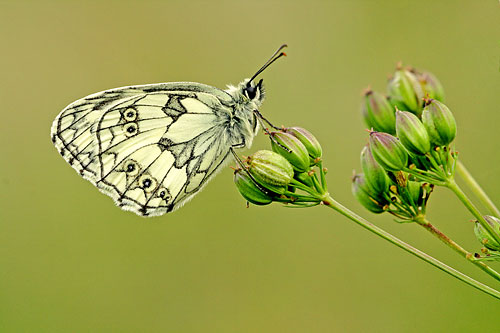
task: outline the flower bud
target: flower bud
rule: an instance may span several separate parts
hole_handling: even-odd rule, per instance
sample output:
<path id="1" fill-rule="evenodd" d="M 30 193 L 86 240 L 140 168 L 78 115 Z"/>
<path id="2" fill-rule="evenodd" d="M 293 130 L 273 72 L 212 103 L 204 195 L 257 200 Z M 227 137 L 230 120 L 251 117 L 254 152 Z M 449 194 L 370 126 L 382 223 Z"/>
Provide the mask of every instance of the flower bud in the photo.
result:
<path id="1" fill-rule="evenodd" d="M 312 179 L 312 175 L 314 175 L 307 172 L 301 172 L 303 173 L 299 173 L 295 174 L 295 179 L 296 179 L 302 183 L 312 188 L 314 187 L 314 183 Z"/>
<path id="2" fill-rule="evenodd" d="M 291 181 L 294 174 L 292 165 L 283 157 L 277 153 L 266 150 L 261 150 L 256 152 L 248 158 L 249 168 L 248 170 L 255 180 L 266 188 L 276 193 L 281 194 L 285 192 L 287 186 Z"/>
<path id="3" fill-rule="evenodd" d="M 373 156 L 370 147 L 367 145 L 362 149 L 360 158 L 365 180 L 367 185 L 373 193 L 383 193 L 387 191 L 389 186 L 390 180 L 387 175 L 386 170 L 380 166 Z"/>
<path id="4" fill-rule="evenodd" d="M 368 210 L 374 213 L 380 213 L 384 212 L 384 208 L 387 203 L 385 199 L 381 198 L 374 198 L 371 194 L 369 189 L 367 185 L 363 174 L 358 174 L 354 176 L 352 183 L 352 193 L 361 204 Z"/>
<path id="5" fill-rule="evenodd" d="M 483 227 L 480 223 L 476 221 L 474 231 L 479 241 L 488 249 L 496 251 L 500 251 L 500 245 Z M 496 233 L 500 235 L 500 219 L 492 216 L 484 216 L 486 221 L 493 229 Z"/>
<path id="6" fill-rule="evenodd" d="M 297 172 L 304 172 L 308 170 L 310 165 L 309 154 L 305 146 L 296 137 L 291 134 L 283 132 L 273 132 L 269 134 L 274 138 L 271 141 L 272 150 L 277 153 L 286 158 Z"/>
<path id="7" fill-rule="evenodd" d="M 362 106 L 362 112 L 366 125 L 370 128 L 376 131 L 385 132 L 391 134 L 395 134 L 395 121 L 394 108 L 388 101 L 386 97 L 379 93 L 369 90 L 367 90 L 364 95 L 364 100 Z"/>
<path id="8" fill-rule="evenodd" d="M 313 160 L 322 157 L 322 148 L 318 140 L 307 130 L 300 127 L 291 127 L 285 129 L 285 133 L 289 133 L 295 137 L 304 145 L 308 152 L 310 156 Z"/>
<path id="9" fill-rule="evenodd" d="M 393 110 L 409 110 L 409 108 L 402 102 L 390 97 L 389 95 L 388 100 L 389 104 L 390 103 Z M 395 122 L 394 125 L 394 129 L 393 133 L 388 133 L 394 135 L 395 133 Z"/>
<path id="10" fill-rule="evenodd" d="M 371 151 L 375 159 L 385 170 L 392 171 L 399 171 L 406 167 L 408 160 L 408 154 L 398 138 L 386 133 L 376 132 L 371 132 L 369 140 Z"/>
<path id="11" fill-rule="evenodd" d="M 417 73 L 417 78 L 418 78 L 422 86 L 424 92 L 424 96 L 435 99 L 442 102 L 444 101 L 444 91 L 443 87 L 440 82 L 432 73 L 428 72 Z"/>
<path id="12" fill-rule="evenodd" d="M 407 111 L 398 111 L 396 113 L 396 129 L 397 135 L 406 149 L 411 152 L 418 155 L 423 155 L 430 151 L 431 148 L 430 143 L 429 136 L 424 126 L 417 116 Z"/>
<path id="13" fill-rule="evenodd" d="M 446 105 L 434 99 L 430 99 L 426 101 L 422 116 L 422 121 L 429 135 L 431 143 L 438 146 L 447 146 L 453 141 L 456 135 L 456 123 L 452 113 Z"/>
<path id="14" fill-rule="evenodd" d="M 421 85 L 416 76 L 410 71 L 403 69 L 398 69 L 388 84 L 388 92 L 391 99 L 398 103 L 404 103 L 409 111 L 411 111 L 419 116 L 421 114 L 424 95 Z"/>
<path id="15" fill-rule="evenodd" d="M 422 204 L 423 200 L 424 191 L 422 187 L 423 183 L 415 181 L 408 181 L 407 184 L 407 188 L 410 195 L 413 201 L 413 203 L 420 206 Z"/>
<path id="16" fill-rule="evenodd" d="M 237 169 L 234 174 L 234 181 L 239 192 L 247 201 L 256 205 L 266 205 L 272 203 L 272 198 L 261 189 L 259 187 L 243 169 Z"/>

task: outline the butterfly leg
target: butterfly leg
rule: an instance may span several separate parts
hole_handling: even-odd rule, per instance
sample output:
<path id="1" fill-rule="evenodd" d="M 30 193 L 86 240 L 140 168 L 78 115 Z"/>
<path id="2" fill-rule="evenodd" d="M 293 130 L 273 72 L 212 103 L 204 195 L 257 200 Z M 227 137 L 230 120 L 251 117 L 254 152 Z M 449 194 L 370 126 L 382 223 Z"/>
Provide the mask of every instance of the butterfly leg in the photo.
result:
<path id="1" fill-rule="evenodd" d="M 263 121 L 268 124 L 271 128 L 278 130 L 282 130 L 282 128 L 277 127 L 273 125 L 270 121 L 265 118 L 259 110 L 254 110 L 254 112 L 256 115 L 256 116 L 260 121 L 263 128 L 265 129 L 267 127 L 263 126 L 262 120 Z"/>
<path id="2" fill-rule="evenodd" d="M 274 129 L 282 131 L 281 130 L 283 129 L 277 127 L 273 125 L 265 118 L 263 116 L 258 110 L 254 110 L 256 117 L 264 131 L 269 137 L 271 141 L 289 153 L 293 152 L 292 151 L 278 142 L 271 133 L 265 125 L 264 122 L 265 122 Z"/>
<path id="3" fill-rule="evenodd" d="M 247 168 L 244 164 L 244 163 L 235 151 L 235 148 L 243 148 L 245 145 L 245 143 L 240 143 L 242 144 L 237 144 L 232 146 L 229 148 L 233 156 L 240 167 L 244 170 L 248 169 Z"/>

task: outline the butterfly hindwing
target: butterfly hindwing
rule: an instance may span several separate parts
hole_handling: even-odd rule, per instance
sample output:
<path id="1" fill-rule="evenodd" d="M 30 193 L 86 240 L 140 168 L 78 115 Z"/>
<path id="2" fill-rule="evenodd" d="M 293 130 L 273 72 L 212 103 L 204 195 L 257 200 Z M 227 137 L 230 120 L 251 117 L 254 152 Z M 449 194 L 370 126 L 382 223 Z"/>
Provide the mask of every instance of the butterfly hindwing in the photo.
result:
<path id="1" fill-rule="evenodd" d="M 231 96 L 219 89 L 197 83 L 168 83 L 162 84 L 126 87 L 106 91 L 88 96 L 71 104 L 61 112 L 54 122 L 52 129 L 52 140 L 64 158 L 84 177 L 106 194 L 112 197 L 118 206 L 145 216 L 160 215 L 179 207 L 200 190 L 227 157 L 233 138 L 227 132 L 227 123 L 231 113 Z"/>

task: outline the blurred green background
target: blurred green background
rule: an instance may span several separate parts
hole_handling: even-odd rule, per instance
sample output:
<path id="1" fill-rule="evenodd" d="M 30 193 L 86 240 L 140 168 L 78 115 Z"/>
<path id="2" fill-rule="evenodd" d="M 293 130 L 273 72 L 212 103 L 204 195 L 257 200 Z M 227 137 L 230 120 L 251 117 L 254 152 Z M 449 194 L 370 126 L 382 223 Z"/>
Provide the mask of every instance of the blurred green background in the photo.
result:
<path id="1" fill-rule="evenodd" d="M 330 189 L 335 198 L 398 236 L 494 287 L 496 282 L 461 259 L 416 225 L 396 225 L 389 216 L 374 216 L 363 209 L 350 194 L 350 179 L 353 168 L 359 169 L 359 151 L 367 140 L 359 109 L 362 89 L 371 84 L 374 89 L 384 91 L 386 79 L 398 60 L 435 73 L 446 87 L 447 103 L 454 112 L 459 126 L 457 144 L 462 159 L 495 201 L 500 204 L 499 151 L 500 9 L 499 1 L 342 1 L 89 1 L 84 4 L 65 1 L 0 1 L 0 62 L 1 140 L 0 263 L 0 332 L 461 332 L 498 331 L 500 302 L 440 272 L 323 207 L 300 210 L 275 205 L 247 208 L 233 185 L 231 170 L 226 167 L 198 196 L 178 212 L 149 220 L 116 208 L 111 200 L 77 175 L 53 148 L 49 135 L 52 121 L 68 103 L 94 92 L 125 85 L 177 81 L 197 81 L 222 88 L 252 75 L 281 43 L 289 43 L 288 57 L 279 61 L 262 75 L 267 87 L 267 99 L 261 111 L 276 124 L 300 125 L 311 130 L 322 142 Z M 429 219 L 471 251 L 479 251 L 472 233 L 471 216 L 449 192 L 438 188 L 430 200 Z M 252 150 L 269 148 L 266 137 L 259 135 Z"/>

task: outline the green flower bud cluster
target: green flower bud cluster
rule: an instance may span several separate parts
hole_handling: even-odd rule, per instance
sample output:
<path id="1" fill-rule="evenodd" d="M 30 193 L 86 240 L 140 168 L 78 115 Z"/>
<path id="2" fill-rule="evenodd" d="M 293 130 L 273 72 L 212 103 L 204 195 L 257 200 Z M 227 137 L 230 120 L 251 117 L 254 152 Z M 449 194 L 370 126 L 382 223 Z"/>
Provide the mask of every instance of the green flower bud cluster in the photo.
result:
<path id="1" fill-rule="evenodd" d="M 420 117 L 424 106 L 423 102 L 424 98 L 431 98 L 443 102 L 444 100 L 444 90 L 438 79 L 431 72 L 422 72 L 414 68 L 403 68 L 399 63 L 395 72 L 390 78 L 387 86 L 388 98 L 392 106 L 402 110 L 410 111 Z"/>
<path id="2" fill-rule="evenodd" d="M 397 138 L 386 133 L 370 132 L 370 144 L 362 148 L 360 161 L 363 173 L 354 176 L 352 184 L 352 192 L 357 199 L 365 208 L 374 213 L 380 213 L 387 212 L 397 217 L 402 221 L 413 221 L 425 214 L 426 205 L 434 185 L 418 181 L 412 176 L 399 170 L 405 167 L 408 161 L 408 154 L 404 147 Z"/>
<path id="3" fill-rule="evenodd" d="M 411 68 L 407 69 L 398 66 L 397 70 L 389 81 L 387 97 L 370 90 L 364 94 L 363 115 L 366 123 L 372 131 L 370 135 L 370 145 L 376 161 L 386 170 L 394 172 L 403 170 L 420 176 L 420 180 L 441 184 L 453 176 L 456 159 L 456 154 L 450 146 L 456 137 L 456 122 L 449 108 L 443 103 L 444 93 L 442 86 L 438 80 L 432 73 L 419 71 Z"/>
<path id="4" fill-rule="evenodd" d="M 236 169 L 234 176 L 234 181 L 241 195 L 250 203 L 258 205 L 267 205 L 274 201 L 290 204 L 301 207 L 307 207 L 319 204 L 327 191 L 324 176 L 326 169 L 322 169 L 322 149 L 317 139 L 308 131 L 299 127 L 292 127 L 269 133 L 271 141 L 271 150 L 259 150 L 240 163 L 240 168 Z M 316 176 L 319 168 L 320 179 Z"/>

